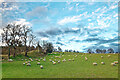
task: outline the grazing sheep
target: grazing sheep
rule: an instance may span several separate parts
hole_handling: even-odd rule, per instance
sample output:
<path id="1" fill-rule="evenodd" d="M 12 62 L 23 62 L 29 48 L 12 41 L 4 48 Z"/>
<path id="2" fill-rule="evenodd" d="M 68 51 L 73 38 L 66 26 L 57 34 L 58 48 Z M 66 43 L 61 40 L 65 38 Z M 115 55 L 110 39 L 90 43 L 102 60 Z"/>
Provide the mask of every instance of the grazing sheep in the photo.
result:
<path id="1" fill-rule="evenodd" d="M 103 65 L 106 63 L 102 62 L 100 63 Z"/>
<path id="2" fill-rule="evenodd" d="M 51 62 L 54 63 L 54 61 Z"/>
<path id="3" fill-rule="evenodd" d="M 103 56 L 100 57 L 103 58 Z"/>
<path id="4" fill-rule="evenodd" d="M 116 64 L 115 63 L 111 63 L 112 66 L 116 66 Z"/>
<path id="5" fill-rule="evenodd" d="M 24 60 L 22 59 L 21 59 L 22 61 Z"/>
<path id="6" fill-rule="evenodd" d="M 110 55 L 107 56 L 110 57 Z"/>
<path id="7" fill-rule="evenodd" d="M 71 61 L 71 59 L 68 60 Z"/>
<path id="8" fill-rule="evenodd" d="M 53 64 L 56 64 L 56 62 L 53 62 Z"/>
<path id="9" fill-rule="evenodd" d="M 37 62 L 37 65 L 40 65 L 40 62 Z"/>
<path id="10" fill-rule="evenodd" d="M 8 59 L 8 62 L 13 62 L 13 60 L 12 59 Z"/>
<path id="11" fill-rule="evenodd" d="M 31 66 L 31 64 L 29 63 L 27 63 L 27 66 Z"/>
<path id="12" fill-rule="evenodd" d="M 85 58 L 86 62 L 88 59 L 86 56 Z"/>
<path id="13" fill-rule="evenodd" d="M 66 59 L 62 60 L 64 62 L 67 60 L 64 60 Z"/>
<path id="14" fill-rule="evenodd" d="M 60 63 L 60 60 L 57 62 Z"/>
<path id="15" fill-rule="evenodd" d="M 25 63 L 22 64 L 25 65 Z"/>
<path id="16" fill-rule="evenodd" d="M 32 58 L 31 61 L 33 62 Z"/>
<path id="17" fill-rule="evenodd" d="M 118 64 L 118 61 L 114 61 L 115 64 Z"/>
<path id="18" fill-rule="evenodd" d="M 96 66 L 97 64 L 98 63 L 94 62 L 93 65 Z"/>
<path id="19" fill-rule="evenodd" d="M 43 66 L 41 64 L 40 68 L 43 69 Z"/>
<path id="20" fill-rule="evenodd" d="M 46 61 L 45 57 L 43 60 L 44 61 Z"/>
<path id="21" fill-rule="evenodd" d="M 50 62 L 53 60 L 49 59 Z"/>

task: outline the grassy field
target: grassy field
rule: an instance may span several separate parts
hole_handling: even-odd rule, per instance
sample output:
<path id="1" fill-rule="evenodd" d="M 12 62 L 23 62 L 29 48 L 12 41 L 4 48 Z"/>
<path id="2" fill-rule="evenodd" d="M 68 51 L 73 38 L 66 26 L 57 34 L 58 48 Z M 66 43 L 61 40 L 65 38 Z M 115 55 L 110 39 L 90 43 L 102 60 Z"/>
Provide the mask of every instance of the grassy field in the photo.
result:
<path id="1" fill-rule="evenodd" d="M 62 55 L 61 54 L 61 58 L 55 58 L 55 56 L 60 56 L 61 53 L 60 54 L 50 55 L 45 56 L 46 60 L 45 62 L 42 60 L 40 60 L 40 62 L 43 66 L 43 69 L 40 69 L 40 65 L 37 65 L 37 62 L 39 62 L 34 60 L 36 59 L 40 59 L 40 57 L 35 58 L 31 58 L 35 61 L 31 62 L 31 66 L 27 66 L 22 64 L 27 61 L 22 61 L 21 58 L 23 58 L 25 59 L 26 57 L 21 56 L 23 55 L 17 57 L 16 59 L 12 59 L 14 60 L 13 62 L 3 61 L 2 64 L 2 77 L 5 78 L 118 78 L 118 64 L 115 66 L 111 66 L 111 63 L 115 61 L 118 61 L 118 54 L 91 54 L 74 53 L 64 53 L 64 55 Z M 50 57 L 53 57 L 52 61 L 53 60 L 60 60 L 61 62 L 62 63 L 57 63 L 54 65 L 48 60 L 52 58 Z M 95 66 L 93 65 L 93 62 L 95 62 L 99 65 Z M 68 59 L 73 59 L 74 57 L 74 61 L 68 61 Z M 101 62 L 105 62 L 105 65 L 101 65 Z M 66 59 L 66 62 L 62 62 L 63 59 Z M 89 58 L 87 59 L 89 60 L 85 61 L 85 57 Z M 112 55 L 109 57 L 108 59 L 108 55 Z M 77 57 L 74 56 L 78 55 L 77 56 Z M 103 58 L 100 57 L 103 56 Z"/>

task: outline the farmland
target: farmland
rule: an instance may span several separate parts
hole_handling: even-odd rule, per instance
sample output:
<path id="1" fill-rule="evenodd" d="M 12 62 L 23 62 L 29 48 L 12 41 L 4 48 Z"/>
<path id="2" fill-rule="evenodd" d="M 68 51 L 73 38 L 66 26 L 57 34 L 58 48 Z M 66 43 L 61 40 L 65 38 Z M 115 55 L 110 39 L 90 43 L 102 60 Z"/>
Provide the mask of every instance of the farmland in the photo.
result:
<path id="1" fill-rule="evenodd" d="M 29 58 L 21 55 L 17 56 L 16 56 L 15 60 L 13 57 L 13 62 L 9 62 L 5 60 L 3 60 L 2 65 L 2 77 L 5 78 L 117 78 L 118 76 L 118 64 L 115 65 L 117 66 L 112 66 L 111 63 L 115 62 L 113 61 L 118 61 L 118 54 L 95 54 L 77 53 L 67 52 L 63 54 L 62 53 L 58 53 L 54 54 L 55 53 L 42 57 L 34 56 L 33 58 L 31 54 L 27 54 L 34 60 L 30 62 L 31 64 L 31 66 L 27 66 L 22 64 L 29 60 Z M 40 65 L 37 65 L 37 62 L 40 62 L 42 66 L 43 64 L 43 69 L 40 68 Z M 51 64 L 53 63 L 48 60 L 50 59 L 55 62 L 57 63 L 55 64 Z M 95 62 L 98 64 L 96 66 L 92 64 Z M 103 65 L 100 63 L 102 62 L 106 63 Z M 85 60 L 85 57 L 89 58 L 87 59 L 89 60 Z M 65 59 L 66 61 L 64 62 L 61 60 Z M 56 61 L 60 60 L 60 63 L 59 63 Z M 60 58 L 55 57 L 57 56 L 60 56 Z M 36 59 L 40 60 L 41 61 L 36 61 Z M 46 59 L 46 61 L 43 61 L 43 59 Z M 110 57 L 107 56 L 110 55 Z M 103 56 L 103 58 L 100 57 Z M 23 60 L 23 61 L 21 60 L 22 58 Z M 72 60 L 73 58 L 74 60 L 74 61 Z M 26 61 L 24 60 L 27 59 Z M 68 60 L 71 59 L 70 61 Z"/>

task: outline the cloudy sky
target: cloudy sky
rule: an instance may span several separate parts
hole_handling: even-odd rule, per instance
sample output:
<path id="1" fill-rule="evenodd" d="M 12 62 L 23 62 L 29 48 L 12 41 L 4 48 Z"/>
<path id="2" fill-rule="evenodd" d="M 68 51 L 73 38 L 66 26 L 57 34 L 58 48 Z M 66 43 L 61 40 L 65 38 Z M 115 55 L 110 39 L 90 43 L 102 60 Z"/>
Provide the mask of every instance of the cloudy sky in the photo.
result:
<path id="1" fill-rule="evenodd" d="M 2 21 L 3 25 L 0 25 L 2 29 L 7 23 L 15 22 L 25 24 L 32 27 L 34 34 L 37 36 L 38 40 L 45 40 L 53 43 L 55 47 L 56 47 L 60 46 L 63 50 L 68 49 L 77 50 L 83 52 L 85 52 L 88 48 L 95 49 L 99 48 L 100 49 L 104 49 L 113 48 L 116 52 L 118 48 L 118 3 L 116 2 L 22 2 L 14 3 L 16 2 L 10 3 L 1 3 L 0 6 L 0 11 L 2 11 L 2 15 L 0 15 L 2 18 L 2 20 L 0 22 Z"/>

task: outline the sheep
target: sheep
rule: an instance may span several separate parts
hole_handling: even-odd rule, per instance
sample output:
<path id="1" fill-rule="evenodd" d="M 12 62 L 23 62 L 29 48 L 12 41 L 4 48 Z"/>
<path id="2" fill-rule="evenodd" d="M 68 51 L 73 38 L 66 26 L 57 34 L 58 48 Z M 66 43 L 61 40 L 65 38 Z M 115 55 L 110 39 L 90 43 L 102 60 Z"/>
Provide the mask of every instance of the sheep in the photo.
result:
<path id="1" fill-rule="evenodd" d="M 31 66 L 31 64 L 29 63 L 27 63 L 27 66 Z"/>
<path id="2" fill-rule="evenodd" d="M 88 59 L 86 56 L 85 58 L 86 62 Z"/>
<path id="3" fill-rule="evenodd" d="M 107 56 L 110 57 L 110 55 Z"/>
<path id="4" fill-rule="evenodd" d="M 56 62 L 53 62 L 53 64 L 56 64 Z"/>
<path id="5" fill-rule="evenodd" d="M 71 61 L 71 59 L 68 60 Z"/>
<path id="6" fill-rule="evenodd" d="M 64 60 L 66 59 L 62 60 L 64 62 L 67 60 Z"/>
<path id="7" fill-rule="evenodd" d="M 103 58 L 103 56 L 100 57 Z"/>
<path id="8" fill-rule="evenodd" d="M 116 66 L 116 64 L 115 63 L 111 63 L 112 66 Z"/>
<path id="9" fill-rule="evenodd" d="M 41 64 L 40 68 L 43 69 L 43 66 Z"/>
<path id="10" fill-rule="evenodd" d="M 37 62 L 37 65 L 40 65 L 40 62 Z"/>
<path id="11" fill-rule="evenodd" d="M 31 61 L 33 62 L 32 58 Z"/>
<path id="12" fill-rule="evenodd" d="M 43 60 L 44 61 L 46 61 L 45 57 Z"/>
<path id="13" fill-rule="evenodd" d="M 22 61 L 24 60 L 22 59 L 21 59 Z"/>
<path id="14" fill-rule="evenodd" d="M 95 66 L 97 66 L 97 63 L 95 62 L 92 64 Z"/>
<path id="15" fill-rule="evenodd" d="M 49 59 L 50 62 L 53 60 Z"/>
<path id="16" fill-rule="evenodd" d="M 60 63 L 60 60 L 57 62 Z"/>
<path id="17" fill-rule="evenodd" d="M 13 62 L 13 60 L 12 59 L 8 59 L 8 62 Z"/>
<path id="18" fill-rule="evenodd" d="M 100 63 L 103 65 L 106 63 L 102 62 Z"/>
<path id="19" fill-rule="evenodd" d="M 25 63 L 22 64 L 25 65 Z"/>
<path id="20" fill-rule="evenodd" d="M 114 61 L 115 64 L 118 64 L 118 61 Z"/>

